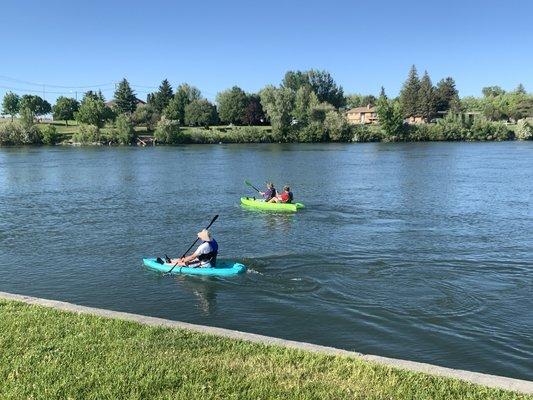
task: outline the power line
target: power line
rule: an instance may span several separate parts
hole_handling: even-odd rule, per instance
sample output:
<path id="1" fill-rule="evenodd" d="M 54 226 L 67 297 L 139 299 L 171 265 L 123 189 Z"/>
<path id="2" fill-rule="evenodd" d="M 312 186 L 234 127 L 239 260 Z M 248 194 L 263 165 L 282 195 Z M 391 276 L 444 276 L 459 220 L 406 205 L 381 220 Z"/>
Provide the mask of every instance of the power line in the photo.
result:
<path id="1" fill-rule="evenodd" d="M 58 85 L 42 83 L 32 82 L 15 78 L 9 77 L 4 75 L 0 75 L 0 79 L 32 86 L 40 86 L 40 87 L 44 86 L 56 88 L 71 89 L 79 89 L 90 88 L 110 86 L 114 86 L 117 82 L 111 82 L 107 83 L 90 85 L 80 86 L 72 86 Z"/>

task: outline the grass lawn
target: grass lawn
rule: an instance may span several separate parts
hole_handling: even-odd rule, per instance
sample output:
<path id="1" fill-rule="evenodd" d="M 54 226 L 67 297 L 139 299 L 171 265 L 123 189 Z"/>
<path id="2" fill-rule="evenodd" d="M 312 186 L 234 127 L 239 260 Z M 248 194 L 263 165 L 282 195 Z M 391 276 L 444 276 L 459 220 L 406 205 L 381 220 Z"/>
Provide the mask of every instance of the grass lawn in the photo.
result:
<path id="1" fill-rule="evenodd" d="M 261 399 L 463 399 L 532 399 L 524 395 L 473 385 L 459 381 L 400 370 L 346 357 L 320 355 L 292 349 L 255 344 L 182 330 L 151 327 L 135 323 L 77 314 L 11 301 L 0 300 L 0 399 L 9 399 Z"/>

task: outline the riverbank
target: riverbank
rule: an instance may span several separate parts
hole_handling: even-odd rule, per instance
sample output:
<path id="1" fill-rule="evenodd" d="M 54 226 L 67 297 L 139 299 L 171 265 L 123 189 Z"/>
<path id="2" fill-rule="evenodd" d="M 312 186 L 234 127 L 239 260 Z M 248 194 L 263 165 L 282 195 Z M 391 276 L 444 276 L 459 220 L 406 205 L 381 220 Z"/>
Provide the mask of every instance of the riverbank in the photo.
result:
<path id="1" fill-rule="evenodd" d="M 342 135 L 333 139 L 327 133 L 300 131 L 296 127 L 282 134 L 274 132 L 271 126 L 236 126 L 232 125 L 201 127 L 180 126 L 170 122 L 162 123 L 157 128 L 145 126 L 131 126 L 126 134 L 128 140 L 120 139 L 121 131 L 110 123 L 99 129 L 91 126 L 80 125 L 75 121 L 70 121 L 68 125 L 59 121 L 46 121 L 24 128 L 19 121 L 0 120 L 0 146 L 25 144 L 102 145 L 130 144 L 143 146 L 155 144 L 160 145 L 232 143 L 269 143 L 350 142 L 399 142 L 460 141 L 494 141 L 527 140 L 533 139 L 533 124 L 524 119 L 517 124 L 509 124 L 480 120 L 472 124 L 465 124 L 459 121 L 451 121 L 427 124 L 405 125 L 402 132 L 392 135 L 388 134 L 378 125 L 346 125 Z"/>
<path id="2" fill-rule="evenodd" d="M 188 330 L 161 327 L 180 323 L 71 305 L 53 301 L 25 298 L 26 304 L 4 298 L 22 298 L 22 296 L 4 294 L 0 302 L 0 318 L 3 333 L 0 339 L 0 377 L 4 383 L 0 388 L 0 397 L 5 398 L 145 398 L 288 398 L 443 399 L 458 398 L 481 399 L 531 399 L 526 395 L 472 384 L 463 381 L 399 369 L 347 356 L 319 354 L 291 348 L 220 337 Z M 499 377 L 500 381 L 529 383 Z M 151 326 L 130 321 L 135 320 L 160 326 Z M 110 318 L 89 315 L 97 313 Z M 80 314 L 60 310 L 76 311 Z"/>

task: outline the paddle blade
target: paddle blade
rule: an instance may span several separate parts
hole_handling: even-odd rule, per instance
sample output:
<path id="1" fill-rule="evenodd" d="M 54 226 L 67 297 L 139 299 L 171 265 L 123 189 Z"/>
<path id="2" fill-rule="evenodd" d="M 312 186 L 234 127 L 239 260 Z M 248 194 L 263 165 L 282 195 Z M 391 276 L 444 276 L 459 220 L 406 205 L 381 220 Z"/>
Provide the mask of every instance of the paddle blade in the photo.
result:
<path id="1" fill-rule="evenodd" d="M 244 183 L 248 186 L 252 186 L 251 182 L 250 182 L 247 180 L 245 180 Z"/>

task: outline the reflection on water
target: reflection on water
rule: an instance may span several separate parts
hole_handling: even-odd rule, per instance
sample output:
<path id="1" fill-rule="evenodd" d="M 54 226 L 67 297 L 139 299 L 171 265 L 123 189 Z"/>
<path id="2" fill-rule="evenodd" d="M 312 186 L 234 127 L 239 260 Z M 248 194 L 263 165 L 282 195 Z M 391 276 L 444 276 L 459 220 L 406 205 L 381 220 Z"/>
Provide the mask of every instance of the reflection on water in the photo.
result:
<path id="1" fill-rule="evenodd" d="M 312 342 L 369 353 L 503 375 L 531 379 L 533 351 L 533 262 L 533 175 L 533 142 L 501 143 L 434 143 L 346 145 L 216 145 L 144 148 L 0 148 L 0 290 L 21 293 L 95 306 Z M 211 229 L 220 245 L 220 257 L 247 264 L 248 273 L 235 277 L 164 276 L 141 266 L 143 256 L 180 255 L 215 214 L 221 215 Z M 269 213 L 240 207 L 240 196 L 254 194 L 242 181 L 288 183 L 306 208 L 296 213 Z"/>

